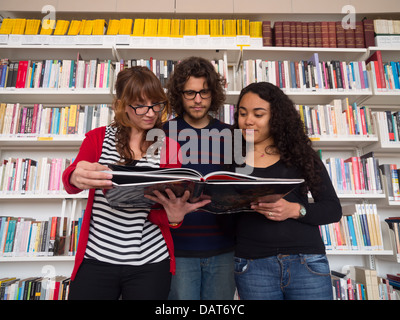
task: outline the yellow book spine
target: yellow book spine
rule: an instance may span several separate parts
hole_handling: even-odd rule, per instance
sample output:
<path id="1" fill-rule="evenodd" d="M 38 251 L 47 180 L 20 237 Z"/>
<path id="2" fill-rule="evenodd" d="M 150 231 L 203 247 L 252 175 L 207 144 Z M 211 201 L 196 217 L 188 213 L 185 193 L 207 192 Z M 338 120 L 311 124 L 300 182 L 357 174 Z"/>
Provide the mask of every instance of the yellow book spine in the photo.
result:
<path id="1" fill-rule="evenodd" d="M 69 29 L 67 34 L 70 35 L 77 35 L 79 34 L 82 23 L 82 21 L 78 20 L 72 20 L 70 24 Z"/>
<path id="2" fill-rule="evenodd" d="M 230 37 L 235 36 L 236 36 L 236 21 L 234 20 L 224 20 L 224 25 L 223 23 L 224 29 L 224 36 Z"/>
<path id="3" fill-rule="evenodd" d="M 42 24 L 41 31 L 40 30 L 40 35 L 51 35 L 53 32 L 55 28 L 56 22 L 56 20 L 46 20 L 44 24 Z"/>
<path id="4" fill-rule="evenodd" d="M 250 34 L 249 29 L 249 20 L 245 19 L 238 19 L 236 20 L 237 28 L 237 35 L 242 35 L 247 36 Z"/>
<path id="5" fill-rule="evenodd" d="M 210 20 L 210 36 L 213 37 L 219 37 L 223 36 L 223 20 L 221 19 L 214 19 Z"/>
<path id="6" fill-rule="evenodd" d="M 105 24 L 105 20 L 103 19 L 97 19 L 93 21 L 93 24 L 92 35 L 104 35 Z"/>
<path id="7" fill-rule="evenodd" d="M 28 19 L 26 23 L 26 27 L 25 32 L 26 35 L 37 35 L 39 31 L 40 24 L 40 20 L 36 19 Z"/>
<path id="8" fill-rule="evenodd" d="M 133 28 L 133 32 L 132 34 L 133 36 L 142 37 L 144 34 L 145 23 L 145 19 L 139 18 L 141 19 L 135 19 Z"/>
<path id="9" fill-rule="evenodd" d="M 250 23 L 250 37 L 258 38 L 262 38 L 262 22 L 260 21 L 253 21 L 251 22 Z"/>
<path id="10" fill-rule="evenodd" d="M 16 22 L 16 19 L 9 18 L 5 18 L 2 23 L 0 30 L 0 34 L 11 34 L 13 29 Z"/>
<path id="11" fill-rule="evenodd" d="M 159 19 L 158 22 L 158 30 L 157 35 L 160 37 L 169 37 L 171 33 L 171 19 Z"/>
<path id="12" fill-rule="evenodd" d="M 145 22 L 144 36 L 150 37 L 154 37 L 157 36 L 157 30 L 158 20 L 156 19 L 146 19 Z"/>
<path id="13" fill-rule="evenodd" d="M 108 26 L 106 34 L 109 35 L 117 35 L 119 31 L 120 25 L 121 24 L 120 20 L 114 19 L 110 19 L 112 20 L 109 20 Z"/>
<path id="14" fill-rule="evenodd" d="M 210 35 L 210 23 L 209 19 L 199 19 L 197 23 L 198 31 L 197 29 L 197 34 L 200 35 Z"/>
<path id="15" fill-rule="evenodd" d="M 185 19 L 185 24 L 184 35 L 189 36 L 195 36 L 197 34 L 196 31 L 196 20 L 194 19 Z"/>
<path id="16" fill-rule="evenodd" d="M 130 35 L 132 32 L 133 19 L 120 19 L 121 23 L 119 31 L 120 36 L 121 35 Z"/>
<path id="17" fill-rule="evenodd" d="M 67 23 L 69 26 L 69 21 L 63 20 L 58 20 L 56 24 L 56 27 L 54 31 L 54 35 L 65 35 L 66 31 L 67 31 L 65 27 L 66 27 Z"/>
<path id="18" fill-rule="evenodd" d="M 14 34 L 24 34 L 26 25 L 26 19 L 14 19 L 16 20 L 11 33 Z"/>

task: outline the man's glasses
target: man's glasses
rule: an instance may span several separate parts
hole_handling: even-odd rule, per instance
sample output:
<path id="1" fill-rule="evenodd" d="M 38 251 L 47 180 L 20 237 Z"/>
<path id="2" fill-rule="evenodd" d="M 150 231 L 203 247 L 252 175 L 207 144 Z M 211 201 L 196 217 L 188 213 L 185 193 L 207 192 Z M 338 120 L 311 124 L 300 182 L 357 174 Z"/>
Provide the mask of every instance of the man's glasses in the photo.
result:
<path id="1" fill-rule="evenodd" d="M 134 106 L 130 105 L 128 106 L 130 107 L 134 110 L 137 115 L 144 115 L 148 113 L 151 108 L 155 113 L 157 113 L 163 111 L 166 105 L 166 104 L 165 100 L 164 102 L 159 102 L 149 106 L 139 105 Z"/>
<path id="2" fill-rule="evenodd" d="M 185 99 L 190 100 L 194 100 L 196 97 L 198 93 L 202 99 L 207 99 L 211 97 L 211 90 L 209 89 L 203 89 L 199 91 L 189 90 L 183 91 L 183 95 Z"/>

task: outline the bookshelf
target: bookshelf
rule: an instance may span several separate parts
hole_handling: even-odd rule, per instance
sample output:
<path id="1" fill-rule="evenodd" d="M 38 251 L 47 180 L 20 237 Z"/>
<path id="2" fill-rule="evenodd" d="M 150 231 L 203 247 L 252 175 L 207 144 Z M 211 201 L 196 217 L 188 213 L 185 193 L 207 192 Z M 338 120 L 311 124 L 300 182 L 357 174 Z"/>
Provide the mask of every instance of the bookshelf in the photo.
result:
<path id="1" fill-rule="evenodd" d="M 293 61 L 308 60 L 315 52 L 321 61 L 338 60 L 348 63 L 352 61 L 364 61 L 376 51 L 381 51 L 384 61 L 398 60 L 400 49 L 371 46 L 367 48 L 278 47 L 261 47 L 257 41 L 251 42 L 246 38 L 214 39 L 189 35 L 185 38 L 151 37 L 136 38 L 125 35 L 111 36 L 90 36 L 82 37 L 64 36 L 54 37 L 49 41 L 15 36 L 12 40 L 6 42 L 0 35 L 0 58 L 8 58 L 16 61 L 28 59 L 32 61 L 50 59 L 65 60 L 76 60 L 79 53 L 83 60 L 97 59 L 101 61 L 110 60 L 115 64 L 122 60 L 171 60 L 176 61 L 192 55 L 200 55 L 210 60 L 221 61 L 228 80 L 226 91 L 226 104 L 236 104 L 242 85 L 243 68 L 245 61 L 260 59 L 272 61 L 281 60 Z M 110 7 L 110 2 L 104 2 L 103 12 L 93 12 L 93 4 L 90 0 L 85 4 L 75 1 L 54 3 L 61 17 L 71 21 L 71 12 L 80 10 L 79 16 L 91 18 L 120 18 L 122 13 L 131 19 L 153 17 L 155 12 L 162 12 L 162 17 L 185 19 L 215 18 L 219 19 L 244 18 L 275 21 L 288 20 L 316 21 L 315 13 L 322 14 L 321 19 L 341 20 L 340 3 L 330 3 L 321 7 L 321 2 L 309 0 L 306 6 L 303 1 L 281 1 L 279 5 L 261 3 L 257 1 L 242 1 L 224 0 L 217 3 L 207 0 L 200 3 L 193 1 L 157 1 L 157 5 L 134 1 L 135 14 L 130 1 L 114 0 L 115 6 Z M 340 271 L 344 265 L 362 265 L 373 268 L 383 275 L 398 272 L 399 260 L 394 251 L 393 233 L 384 221 L 387 217 L 398 216 L 399 201 L 388 201 L 386 188 L 382 193 L 340 193 L 339 197 L 344 206 L 365 203 L 377 204 L 384 242 L 381 250 L 354 249 L 327 250 L 332 269 Z M 25 105 L 42 104 L 47 107 L 67 106 L 73 104 L 87 105 L 110 104 L 113 97 L 112 86 L 103 89 L 47 88 L 25 89 L 0 88 L 0 102 Z M 0 160 L 15 157 L 70 157 L 76 154 L 84 135 L 22 135 L 16 136 L 0 135 Z M 387 110 L 400 111 L 400 90 L 380 91 L 370 88 L 360 90 L 284 90 L 295 104 L 312 106 L 329 104 L 336 99 L 342 100 L 347 98 L 350 104 L 355 103 L 359 106 L 369 106 L 373 112 Z M 323 158 L 334 157 L 346 158 L 360 155 L 373 151 L 380 162 L 396 163 L 400 167 L 399 157 L 400 151 L 398 144 L 385 145 L 379 131 L 368 136 L 349 135 L 311 136 L 314 148 L 322 150 Z M 63 193 L 38 195 L 2 193 L 0 197 L 0 216 L 10 214 L 23 217 L 47 218 L 53 215 L 61 215 L 64 200 L 75 201 L 79 208 L 85 208 L 85 195 L 71 196 Z M 0 257 L 1 268 L 0 277 L 12 274 L 22 277 L 42 274 L 44 265 L 54 265 L 58 274 L 69 275 L 72 269 L 73 256 L 27 257 Z M 3 9 L 5 16 L 26 17 L 38 17 L 41 9 L 35 1 L 29 4 L 28 12 L 21 12 L 21 1 L 17 0 L 14 4 L 10 3 Z M 366 10 L 364 1 L 360 6 L 366 15 L 373 17 L 375 12 L 386 12 L 380 7 Z M 399 18 L 400 8 L 391 2 L 389 12 L 396 12 L 392 16 Z"/>

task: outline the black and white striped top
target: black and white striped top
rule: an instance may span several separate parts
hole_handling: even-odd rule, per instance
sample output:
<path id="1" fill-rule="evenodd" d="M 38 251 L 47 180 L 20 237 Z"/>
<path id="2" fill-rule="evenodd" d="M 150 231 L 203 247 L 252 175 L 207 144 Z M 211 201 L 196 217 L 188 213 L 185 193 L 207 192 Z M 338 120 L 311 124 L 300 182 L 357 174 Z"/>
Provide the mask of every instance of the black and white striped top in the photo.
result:
<path id="1" fill-rule="evenodd" d="M 169 258 L 167 247 L 164 239 L 158 226 L 153 224 L 147 220 L 150 209 L 137 209 L 133 208 L 115 209 L 110 207 L 103 194 L 102 190 L 98 189 L 95 193 L 89 233 L 89 237 L 85 254 L 85 258 L 92 259 L 114 264 L 135 265 L 140 265 L 158 262 Z M 102 152 L 99 163 L 105 165 L 118 162 L 120 158 L 115 145 L 115 128 L 108 126 L 106 129 L 105 137 L 102 148 Z M 148 159 L 145 157 L 139 160 L 135 165 L 140 166 L 159 167 L 160 161 L 159 157 Z"/>

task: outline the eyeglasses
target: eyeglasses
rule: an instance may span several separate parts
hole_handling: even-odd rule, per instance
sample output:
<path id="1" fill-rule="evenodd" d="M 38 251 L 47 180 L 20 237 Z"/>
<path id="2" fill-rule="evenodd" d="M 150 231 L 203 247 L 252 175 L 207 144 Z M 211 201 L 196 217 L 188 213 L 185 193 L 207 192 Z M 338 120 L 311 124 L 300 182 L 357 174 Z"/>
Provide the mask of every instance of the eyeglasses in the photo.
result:
<path id="1" fill-rule="evenodd" d="M 196 97 L 198 93 L 202 99 L 207 99 L 211 97 L 211 90 L 209 89 L 203 89 L 199 91 L 189 90 L 183 91 L 183 95 L 185 99 L 190 100 L 194 100 Z"/>
<path id="2" fill-rule="evenodd" d="M 135 106 L 129 105 L 135 112 L 138 115 L 144 115 L 148 113 L 151 108 L 154 111 L 152 112 L 158 113 L 164 110 L 165 106 L 166 106 L 166 102 L 165 101 L 163 102 L 159 102 L 149 106 L 139 105 Z"/>

